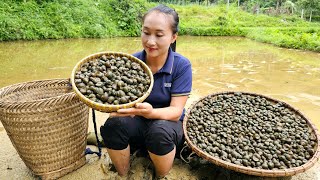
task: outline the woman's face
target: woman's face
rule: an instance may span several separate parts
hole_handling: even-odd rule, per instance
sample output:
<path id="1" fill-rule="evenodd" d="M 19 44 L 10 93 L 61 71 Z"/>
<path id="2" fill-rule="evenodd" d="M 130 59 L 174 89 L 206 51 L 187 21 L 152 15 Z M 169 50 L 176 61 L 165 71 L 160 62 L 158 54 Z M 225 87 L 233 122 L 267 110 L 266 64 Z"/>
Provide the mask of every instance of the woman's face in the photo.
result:
<path id="1" fill-rule="evenodd" d="M 142 36 L 141 34 L 143 48 L 144 48 L 146 52 L 148 57 L 158 57 L 167 53 L 170 45 L 172 43 L 176 40 L 177 36 L 175 33 L 174 35 L 170 25 L 173 23 L 173 17 L 170 16 L 156 11 L 154 11 L 147 15 L 144 20 L 142 30 Z"/>

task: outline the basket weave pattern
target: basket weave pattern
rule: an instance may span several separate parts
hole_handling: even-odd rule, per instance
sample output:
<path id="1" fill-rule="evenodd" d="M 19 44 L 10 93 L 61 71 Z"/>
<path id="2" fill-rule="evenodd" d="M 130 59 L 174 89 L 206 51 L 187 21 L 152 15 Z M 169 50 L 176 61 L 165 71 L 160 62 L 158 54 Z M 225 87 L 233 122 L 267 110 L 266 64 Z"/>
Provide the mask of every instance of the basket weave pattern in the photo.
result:
<path id="1" fill-rule="evenodd" d="M 88 119 L 89 111 L 88 107 L 79 100 L 75 93 L 72 92 L 68 80 L 64 79 L 55 79 L 53 80 L 46 80 L 29 82 L 17 84 L 0 89 L 0 119 L 10 139 L 21 158 L 27 166 L 31 169 L 34 174 L 42 177 L 42 179 L 54 179 L 59 177 L 80 167 L 85 164 L 86 135 L 88 127 Z"/>
<path id="2" fill-rule="evenodd" d="M 299 111 L 294 108 L 288 104 L 284 102 L 262 95 L 258 94 L 245 92 L 240 92 L 243 94 L 247 94 L 247 95 L 264 97 L 269 101 L 276 103 L 281 102 L 289 109 L 302 117 L 307 123 L 312 130 L 315 135 L 317 139 L 317 144 L 315 147 L 315 152 L 312 158 L 308 160 L 306 164 L 297 167 L 286 169 L 281 169 L 269 170 L 253 168 L 237 165 L 233 163 L 225 161 L 217 157 L 212 156 L 209 154 L 203 151 L 194 144 L 189 138 L 187 128 L 188 118 L 192 109 L 200 102 L 204 99 L 214 97 L 218 95 L 225 94 L 233 94 L 236 92 L 225 91 L 227 92 L 214 93 L 206 96 L 193 103 L 188 109 L 184 118 L 183 125 L 183 129 L 186 141 L 190 148 L 199 156 L 217 165 L 228 169 L 247 174 L 252 175 L 258 176 L 273 177 L 292 176 L 296 174 L 304 172 L 313 166 L 320 158 L 320 136 L 317 129 L 315 125 Z"/>
<path id="3" fill-rule="evenodd" d="M 78 62 L 74 68 L 71 75 L 71 79 L 72 87 L 73 89 L 80 99 L 82 101 L 90 107 L 96 110 L 103 112 L 113 112 L 119 110 L 117 109 L 128 108 L 132 107 L 137 103 L 142 102 L 148 97 L 152 90 L 154 82 L 153 75 L 151 71 L 147 65 L 143 62 L 137 58 L 129 54 L 117 52 L 99 52 L 101 53 L 96 53 L 88 56 Z M 104 55 L 109 56 L 111 56 L 112 55 L 116 57 L 127 57 L 128 59 L 141 65 L 141 66 L 148 75 L 150 77 L 150 81 L 151 83 L 148 89 L 144 94 L 144 95 L 134 101 L 133 101 L 129 103 L 117 105 L 108 105 L 95 102 L 89 99 L 82 94 L 78 89 L 74 81 L 76 72 L 81 68 L 82 64 L 83 64 L 92 60 L 100 57 Z"/>

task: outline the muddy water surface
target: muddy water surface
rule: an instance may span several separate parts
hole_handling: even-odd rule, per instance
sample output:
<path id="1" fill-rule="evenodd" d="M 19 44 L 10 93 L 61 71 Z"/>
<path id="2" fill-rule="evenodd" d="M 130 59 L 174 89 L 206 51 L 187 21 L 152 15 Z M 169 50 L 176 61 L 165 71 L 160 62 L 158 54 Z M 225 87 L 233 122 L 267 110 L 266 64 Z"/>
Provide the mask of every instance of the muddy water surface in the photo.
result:
<path id="1" fill-rule="evenodd" d="M 231 37 L 193 37 L 183 36 L 178 38 L 177 51 L 189 58 L 193 66 L 193 85 L 192 100 L 205 95 L 216 92 L 232 90 L 253 92 L 267 95 L 286 102 L 298 109 L 314 122 L 319 129 L 320 126 L 320 53 L 279 48 L 271 45 L 260 43 L 243 38 Z M 120 52 L 133 53 L 140 50 L 142 46 L 139 38 L 111 38 L 109 39 L 79 39 L 57 40 L 4 42 L 0 43 L 0 87 L 6 86 L 16 83 L 34 80 L 56 78 L 68 78 L 73 68 L 78 61 L 90 54 L 103 51 L 115 51 Z"/>
<path id="2" fill-rule="evenodd" d="M 284 101 L 302 112 L 307 117 L 320 129 L 320 53 L 279 48 L 271 45 L 260 43 L 243 38 L 233 37 L 190 37 L 186 36 L 178 38 L 177 51 L 189 58 L 193 67 L 193 90 L 188 105 L 200 97 L 213 93 L 224 91 L 243 91 L 263 94 Z M 57 78 L 69 78 L 72 70 L 76 63 L 83 58 L 93 53 L 104 51 L 113 51 L 131 53 L 141 50 L 140 38 L 112 38 L 108 39 L 76 39 L 60 40 L 0 42 L 0 88 L 17 83 L 35 80 Z M 25 166 L 12 145 L 1 123 L 0 124 L 0 138 L 1 142 L 0 155 L 0 179 L 34 179 L 31 173 Z M 99 160 L 95 157 L 89 159 L 88 163 L 77 172 L 67 175 L 62 179 L 114 179 L 116 173 L 112 172 L 104 173 L 102 166 L 104 160 Z M 198 174 L 189 170 L 187 166 L 177 162 L 172 171 L 172 177 L 190 179 L 203 179 L 205 173 Z M 319 162 L 314 168 L 292 179 L 319 179 Z M 137 179 L 141 179 L 140 174 L 146 170 L 138 161 L 134 161 L 142 166 L 132 166 L 133 170 L 136 174 Z"/>

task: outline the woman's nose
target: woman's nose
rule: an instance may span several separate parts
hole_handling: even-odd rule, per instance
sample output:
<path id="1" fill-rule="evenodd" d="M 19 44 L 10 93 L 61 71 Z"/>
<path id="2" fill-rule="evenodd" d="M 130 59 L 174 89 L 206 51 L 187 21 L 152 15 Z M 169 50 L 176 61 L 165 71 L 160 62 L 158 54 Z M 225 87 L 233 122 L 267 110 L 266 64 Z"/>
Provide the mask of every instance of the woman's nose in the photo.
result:
<path id="1" fill-rule="evenodd" d="M 147 44 L 150 45 L 155 45 L 156 43 L 155 38 L 151 36 L 150 36 L 147 41 Z"/>

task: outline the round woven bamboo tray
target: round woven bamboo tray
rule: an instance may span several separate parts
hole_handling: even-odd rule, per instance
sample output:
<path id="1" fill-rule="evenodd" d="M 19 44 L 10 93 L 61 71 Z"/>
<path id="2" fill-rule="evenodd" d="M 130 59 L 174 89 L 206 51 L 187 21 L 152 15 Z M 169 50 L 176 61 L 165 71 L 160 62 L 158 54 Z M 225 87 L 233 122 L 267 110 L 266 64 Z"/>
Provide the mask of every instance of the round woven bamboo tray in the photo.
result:
<path id="1" fill-rule="evenodd" d="M 34 174 L 42 179 L 56 179 L 83 166 L 86 161 L 85 157 L 86 139 L 88 124 L 89 109 L 85 104 L 81 102 L 72 89 L 67 79 L 54 79 L 50 80 L 44 80 L 34 81 L 11 85 L 0 89 L 0 119 L 12 143 L 19 155 L 26 165 Z"/>
<path id="2" fill-rule="evenodd" d="M 185 137 L 187 143 L 194 152 L 199 156 L 211 162 L 216 165 L 223 167 L 227 169 L 232 170 L 246 174 L 258 176 L 273 177 L 293 176 L 293 175 L 304 172 L 310 168 L 319 160 L 320 156 L 320 136 L 317 129 L 315 125 L 298 110 L 286 103 L 266 96 L 254 93 L 244 92 L 237 92 L 227 91 L 225 92 L 214 93 L 201 98 L 193 103 L 188 109 L 184 118 L 183 125 L 183 129 Z M 192 109 L 201 101 L 206 98 L 213 98 L 218 95 L 225 94 L 234 94 L 237 93 L 241 93 L 245 95 L 258 96 L 266 98 L 268 101 L 276 103 L 281 102 L 284 106 L 302 117 L 307 123 L 312 130 L 315 135 L 317 140 L 316 139 L 317 144 L 315 148 L 315 153 L 312 158 L 303 165 L 297 167 L 286 169 L 267 170 L 263 169 L 252 168 L 235 164 L 230 162 L 225 161 L 217 157 L 212 156 L 209 154 L 203 151 L 194 144 L 189 138 L 187 128 L 188 118 Z"/>
<path id="3" fill-rule="evenodd" d="M 120 109 L 128 108 L 132 107 L 137 103 L 142 102 L 148 97 L 152 90 L 154 82 L 153 75 L 150 69 L 144 62 L 133 56 L 129 54 L 118 52 L 100 52 L 88 56 L 79 61 L 74 68 L 71 75 L 71 81 L 72 87 L 73 89 L 80 99 L 82 101 L 90 107 L 96 110 L 103 112 L 114 112 Z M 144 95 L 134 101 L 133 101 L 129 103 L 116 105 L 108 105 L 95 102 L 91 100 L 86 97 L 80 92 L 76 86 L 74 81 L 76 72 L 81 68 L 81 65 L 87 62 L 100 57 L 104 55 L 108 56 L 112 55 L 116 57 L 126 57 L 130 60 L 140 64 L 141 66 L 148 75 L 150 78 L 150 85 L 148 89 L 144 94 Z"/>

